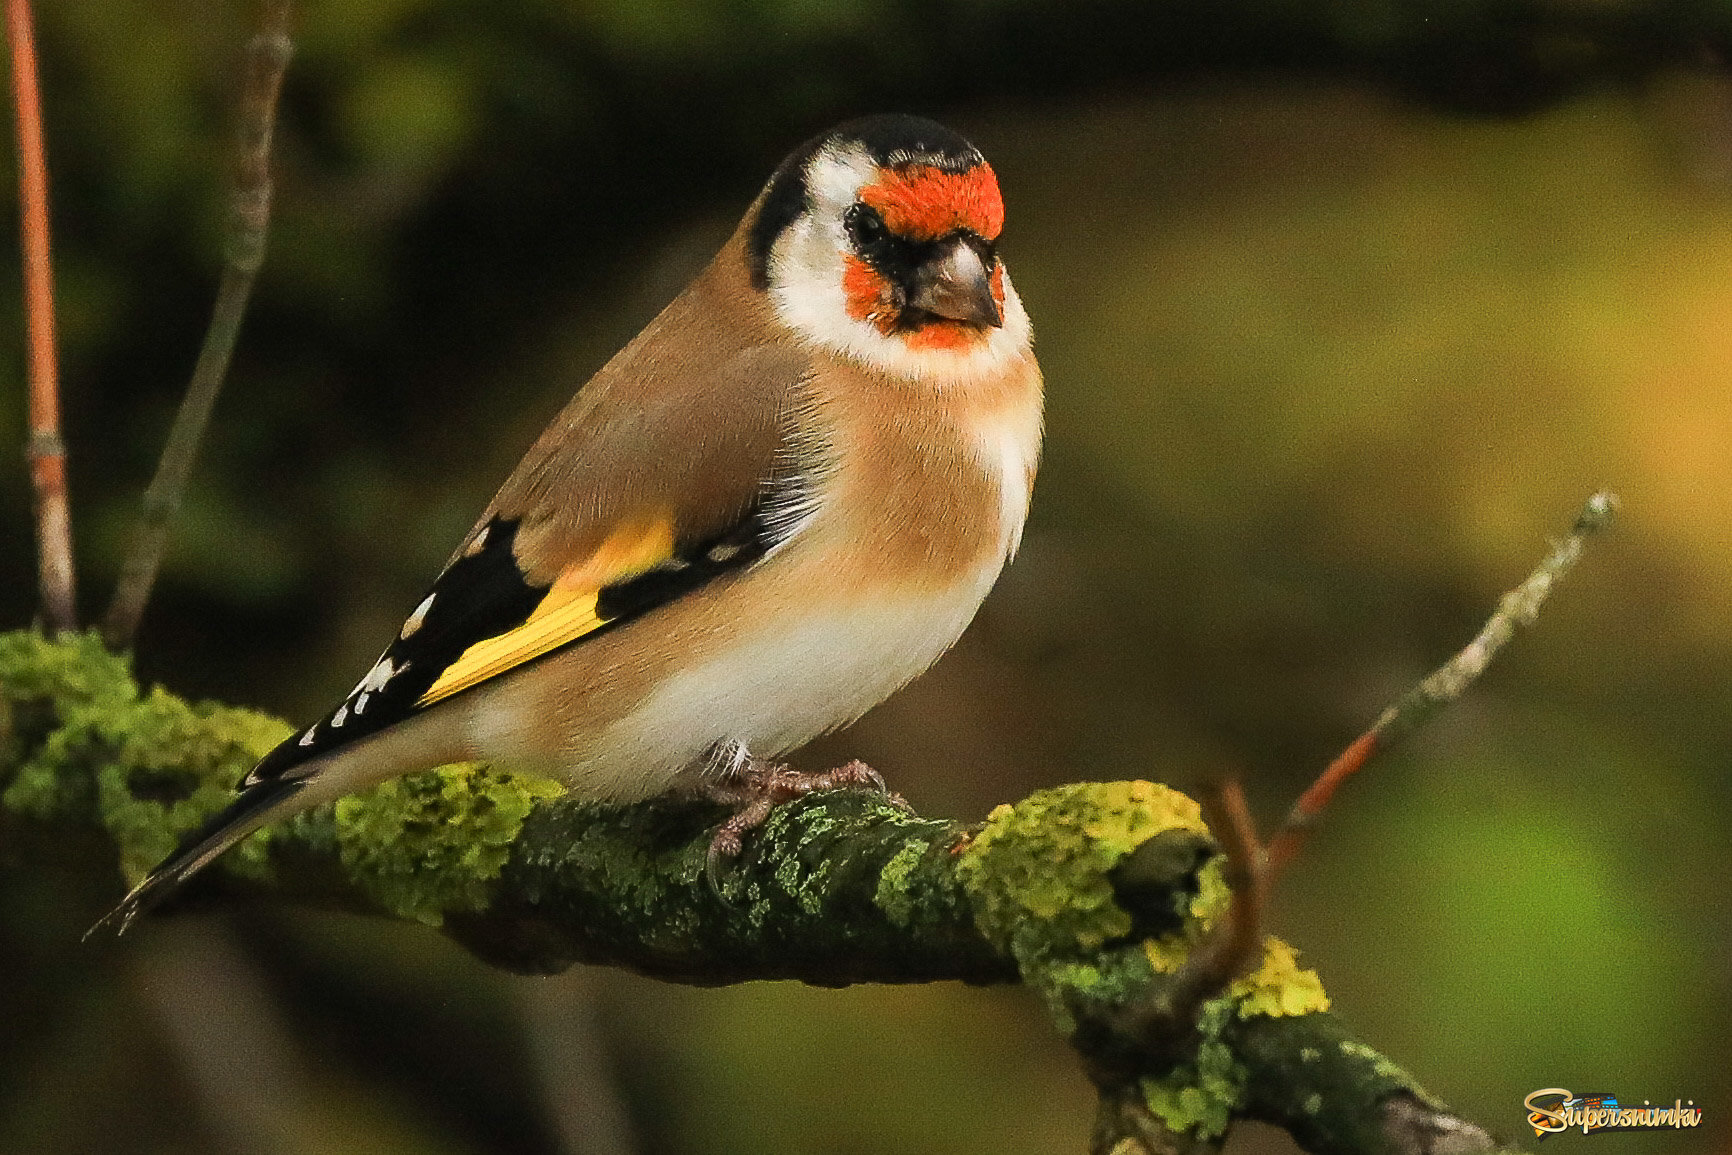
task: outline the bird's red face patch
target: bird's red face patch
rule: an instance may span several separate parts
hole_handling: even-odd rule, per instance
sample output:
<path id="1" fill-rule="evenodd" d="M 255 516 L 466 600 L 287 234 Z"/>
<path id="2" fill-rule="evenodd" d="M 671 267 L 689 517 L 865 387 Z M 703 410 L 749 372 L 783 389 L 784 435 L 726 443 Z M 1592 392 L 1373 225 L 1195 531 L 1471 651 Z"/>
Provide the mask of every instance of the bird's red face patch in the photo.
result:
<path id="1" fill-rule="evenodd" d="M 890 284 L 880 273 L 859 257 L 849 254 L 844 259 L 843 283 L 847 312 L 852 318 L 871 322 L 888 334 L 895 324 L 894 297 Z"/>
<path id="2" fill-rule="evenodd" d="M 983 162 L 959 174 L 921 164 L 880 170 L 880 181 L 861 189 L 860 200 L 879 212 L 888 228 L 899 235 L 916 240 L 936 240 L 960 229 L 969 229 L 987 241 L 996 240 L 1003 227 L 1004 211 L 998 183 L 991 167 Z"/>

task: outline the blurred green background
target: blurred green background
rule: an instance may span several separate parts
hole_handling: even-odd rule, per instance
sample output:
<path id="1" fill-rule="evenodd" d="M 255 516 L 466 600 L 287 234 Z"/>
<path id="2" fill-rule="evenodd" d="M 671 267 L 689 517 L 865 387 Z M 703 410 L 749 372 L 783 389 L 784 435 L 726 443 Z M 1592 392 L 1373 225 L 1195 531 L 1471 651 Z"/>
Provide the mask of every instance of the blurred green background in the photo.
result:
<path id="1" fill-rule="evenodd" d="M 177 690 L 309 718 L 353 683 L 542 423 L 703 264 L 784 151 L 839 118 L 887 108 L 936 115 L 975 138 L 998 169 L 1010 212 L 1004 250 L 1035 323 L 1048 382 L 1049 446 L 1023 551 L 962 643 L 931 674 L 802 761 L 865 757 L 921 809 L 970 819 L 1039 785 L 1087 777 L 1152 777 L 1184 786 L 1223 766 L 1242 769 L 1265 824 L 1395 694 L 1462 643 L 1599 485 L 1623 494 L 1625 516 L 1483 684 L 1412 746 L 1348 788 L 1279 893 L 1272 921 L 1322 974 L 1343 1018 L 1468 1116 L 1518 1138 L 1523 1095 L 1545 1086 L 1707 1106 L 1704 1133 L 1553 1139 L 1609 1152 L 1732 1151 L 1732 904 L 1726 883 L 1732 810 L 1732 187 L 1732 9 L 1701 1 L 934 0 L 322 0 L 304 5 L 279 133 L 276 226 L 241 349 L 139 648 L 140 672 Z M 45 864 L 0 846 L 0 1152 L 868 1153 L 1082 1151 L 1093 1098 L 1067 1051 L 1023 992 L 946 986 L 822 991 L 781 984 L 694 991 L 599 971 L 537 981 L 495 974 L 422 929 L 302 912 L 242 910 L 162 921 L 113 946 L 76 941 L 118 887 L 111 859 L 93 844 Z M 225 162 L 249 4 L 110 0 L 40 6 L 68 433 L 85 614 L 98 612 L 207 317 L 220 255 Z M 17 467 L 0 477 L 0 625 L 25 625 L 35 600 L 27 485 Z M 23 445 L 21 357 L 17 323 L 0 330 L 0 444 Z M 15 247 L 7 243 L 0 316 L 19 316 Z M 1267 1131 L 1236 1137 L 1236 1151 L 1285 1149 Z"/>

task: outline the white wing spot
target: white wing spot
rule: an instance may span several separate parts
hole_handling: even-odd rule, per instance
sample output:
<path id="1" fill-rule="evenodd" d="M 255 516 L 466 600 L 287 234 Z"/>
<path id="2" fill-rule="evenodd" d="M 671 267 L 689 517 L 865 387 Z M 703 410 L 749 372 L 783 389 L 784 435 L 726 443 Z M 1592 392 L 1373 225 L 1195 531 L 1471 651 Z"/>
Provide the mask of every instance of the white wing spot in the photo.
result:
<path id="1" fill-rule="evenodd" d="M 370 696 L 368 692 L 362 692 L 356 699 L 354 703 L 354 713 L 357 717 L 363 713 L 368 700 Z"/>
<path id="2" fill-rule="evenodd" d="M 298 742 L 298 746 L 303 747 L 308 747 L 312 745 L 316 737 L 317 727 L 315 726 L 307 729 Z"/>
<path id="3" fill-rule="evenodd" d="M 351 693 L 351 695 L 382 691 L 387 684 L 400 670 L 389 657 L 383 657 L 369 671 Z"/>
<path id="4" fill-rule="evenodd" d="M 434 601 L 436 594 L 430 593 L 416 608 L 402 626 L 399 636 L 401 640 L 407 640 L 420 629 Z"/>
<path id="5" fill-rule="evenodd" d="M 347 720 L 349 708 L 347 702 L 344 705 L 340 706 L 330 719 L 330 725 L 334 728 L 341 728 Z"/>

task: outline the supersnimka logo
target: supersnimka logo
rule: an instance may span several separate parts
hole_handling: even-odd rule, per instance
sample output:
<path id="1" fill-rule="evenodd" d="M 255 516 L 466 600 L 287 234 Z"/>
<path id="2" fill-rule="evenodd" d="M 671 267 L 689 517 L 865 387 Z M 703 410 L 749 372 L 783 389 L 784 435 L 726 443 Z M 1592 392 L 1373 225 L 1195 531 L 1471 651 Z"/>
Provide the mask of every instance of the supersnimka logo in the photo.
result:
<path id="1" fill-rule="evenodd" d="M 1700 1124 L 1703 1112 L 1690 1100 L 1675 1100 L 1670 1104 L 1655 1105 L 1644 1099 L 1640 1106 L 1620 1103 L 1616 1096 L 1607 1093 L 1577 1094 L 1563 1088 L 1548 1088 L 1532 1092 L 1523 1101 L 1527 1122 L 1540 1140 L 1578 1128 L 1584 1135 L 1624 1131 L 1695 1128 Z"/>

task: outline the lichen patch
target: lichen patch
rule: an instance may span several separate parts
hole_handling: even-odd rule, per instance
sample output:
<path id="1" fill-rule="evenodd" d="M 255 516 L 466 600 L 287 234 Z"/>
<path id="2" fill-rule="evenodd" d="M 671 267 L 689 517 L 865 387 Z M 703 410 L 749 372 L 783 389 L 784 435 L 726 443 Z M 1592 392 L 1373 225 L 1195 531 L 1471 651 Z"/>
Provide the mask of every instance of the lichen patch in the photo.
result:
<path id="1" fill-rule="evenodd" d="M 507 773 L 481 764 L 461 764 L 399 777 L 365 792 L 339 799 L 334 807 L 339 857 L 352 878 L 380 905 L 397 916 L 435 926 L 441 925 L 445 914 L 483 910 L 525 819 L 539 800 L 560 795 L 563 787 L 544 779 Z"/>

